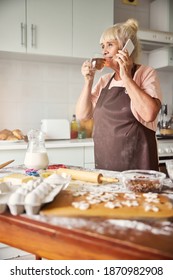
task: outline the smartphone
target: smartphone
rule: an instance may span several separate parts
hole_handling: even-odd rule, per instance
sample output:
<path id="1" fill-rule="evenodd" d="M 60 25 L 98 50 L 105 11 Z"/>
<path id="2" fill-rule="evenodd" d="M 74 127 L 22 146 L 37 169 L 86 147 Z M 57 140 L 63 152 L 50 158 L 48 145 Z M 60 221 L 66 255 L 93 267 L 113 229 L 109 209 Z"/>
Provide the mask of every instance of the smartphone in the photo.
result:
<path id="1" fill-rule="evenodd" d="M 129 56 L 130 56 L 134 49 L 134 45 L 131 40 L 132 39 L 128 39 L 125 45 L 122 50 L 124 51 L 126 49 L 128 52 Z"/>

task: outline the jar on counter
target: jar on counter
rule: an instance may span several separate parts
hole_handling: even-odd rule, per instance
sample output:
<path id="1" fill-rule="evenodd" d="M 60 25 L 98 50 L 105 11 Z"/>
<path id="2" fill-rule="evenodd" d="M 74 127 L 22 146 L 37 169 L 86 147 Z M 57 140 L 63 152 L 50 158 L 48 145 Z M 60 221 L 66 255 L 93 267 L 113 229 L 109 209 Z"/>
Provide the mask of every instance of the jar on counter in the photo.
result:
<path id="1" fill-rule="evenodd" d="M 92 137 L 93 127 L 94 124 L 93 119 L 91 119 L 84 121 L 80 121 L 80 130 L 85 131 L 85 136 L 86 138 L 90 138 Z"/>
<path id="2" fill-rule="evenodd" d="M 85 139 L 86 138 L 86 134 L 85 130 L 80 130 L 78 133 L 78 139 Z"/>
<path id="3" fill-rule="evenodd" d="M 44 169 L 48 167 L 49 161 L 48 156 L 45 145 L 45 137 L 44 133 L 40 130 L 30 130 L 28 134 L 28 145 L 24 161 L 24 164 L 26 167 L 27 168 L 39 170 L 37 169 Z"/>

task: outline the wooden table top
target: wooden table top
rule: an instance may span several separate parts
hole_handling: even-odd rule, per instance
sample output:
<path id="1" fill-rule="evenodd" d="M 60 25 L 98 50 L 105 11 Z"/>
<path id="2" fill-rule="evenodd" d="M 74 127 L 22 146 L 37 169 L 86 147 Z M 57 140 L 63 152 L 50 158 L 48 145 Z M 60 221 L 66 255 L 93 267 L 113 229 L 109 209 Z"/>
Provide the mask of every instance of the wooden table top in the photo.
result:
<path id="1" fill-rule="evenodd" d="M 26 215 L 13 216 L 8 212 L 0 216 L 0 242 L 5 243 L 9 245 L 29 252 L 36 255 L 47 259 L 76 260 L 80 259 L 85 260 L 97 259 L 102 260 L 117 259 L 121 260 L 147 259 L 173 259 L 173 218 L 163 219 L 122 220 L 116 219 L 90 218 L 75 218 L 43 216 L 37 215 L 28 218 Z"/>
<path id="2" fill-rule="evenodd" d="M 106 217 L 69 216 L 37 215 L 28 216 L 25 214 L 13 216 L 8 211 L 0 215 L 0 242 L 1 242 L 47 259 L 76 260 L 90 260 L 94 259 L 103 260 L 120 259 L 118 260 L 153 259 L 173 259 L 173 217 L 161 217 L 157 218 L 151 217 L 136 218 Z M 172 196 L 172 188 L 171 193 Z"/>

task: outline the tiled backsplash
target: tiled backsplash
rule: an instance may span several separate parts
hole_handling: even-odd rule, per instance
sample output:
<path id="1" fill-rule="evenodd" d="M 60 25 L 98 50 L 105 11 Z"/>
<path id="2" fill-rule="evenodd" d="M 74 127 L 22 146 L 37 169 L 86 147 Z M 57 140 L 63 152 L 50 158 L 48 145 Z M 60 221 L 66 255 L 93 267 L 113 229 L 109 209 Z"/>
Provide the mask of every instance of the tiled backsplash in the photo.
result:
<path id="1" fill-rule="evenodd" d="M 64 64 L 54 63 L 40 62 L 17 60 L 4 60 L 0 59 L 0 98 L 1 102 L 0 119 L 0 129 L 6 128 L 10 129 L 19 128 L 26 132 L 32 128 L 38 128 L 40 124 L 40 120 L 46 118 L 66 118 L 70 120 L 73 113 L 74 113 L 76 101 L 81 91 L 83 80 L 80 69 L 81 65 Z"/>
<path id="2" fill-rule="evenodd" d="M 81 74 L 81 63 L 66 63 L 35 61 L 29 61 L 22 59 L 4 59 L 0 58 L 0 99 L 1 103 L 0 118 L 0 130 L 5 128 L 12 129 L 18 128 L 26 132 L 33 128 L 38 128 L 40 125 L 40 120 L 46 118 L 66 118 L 70 120 L 75 110 L 75 104 L 83 86 L 83 78 Z M 168 105 L 172 107 L 173 102 L 172 97 L 173 87 L 172 72 L 159 72 L 164 98 L 164 102 L 172 105 Z M 97 74 L 96 80 L 101 73 Z"/>

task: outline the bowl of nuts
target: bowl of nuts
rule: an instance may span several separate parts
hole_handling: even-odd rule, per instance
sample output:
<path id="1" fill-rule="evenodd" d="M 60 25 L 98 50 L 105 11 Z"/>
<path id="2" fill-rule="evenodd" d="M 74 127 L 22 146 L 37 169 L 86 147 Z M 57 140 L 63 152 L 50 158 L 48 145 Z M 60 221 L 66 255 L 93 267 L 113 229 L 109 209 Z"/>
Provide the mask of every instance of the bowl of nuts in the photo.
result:
<path id="1" fill-rule="evenodd" d="M 136 192 L 145 192 L 143 193 L 150 192 L 160 192 L 162 188 L 164 179 L 166 178 L 166 174 L 161 172 L 150 170 L 129 170 L 121 172 L 122 180 L 124 187 L 131 191 Z"/>

